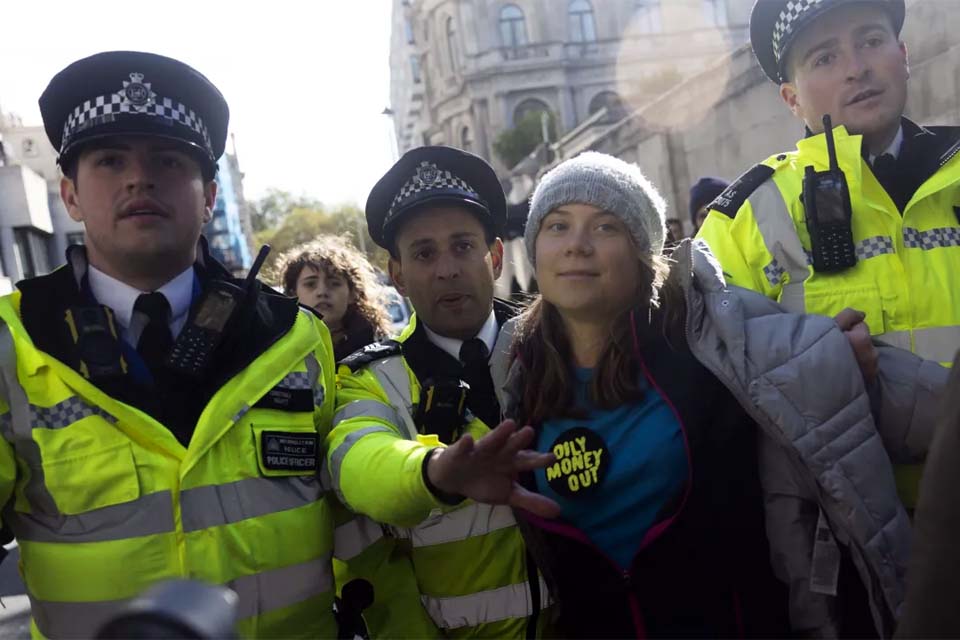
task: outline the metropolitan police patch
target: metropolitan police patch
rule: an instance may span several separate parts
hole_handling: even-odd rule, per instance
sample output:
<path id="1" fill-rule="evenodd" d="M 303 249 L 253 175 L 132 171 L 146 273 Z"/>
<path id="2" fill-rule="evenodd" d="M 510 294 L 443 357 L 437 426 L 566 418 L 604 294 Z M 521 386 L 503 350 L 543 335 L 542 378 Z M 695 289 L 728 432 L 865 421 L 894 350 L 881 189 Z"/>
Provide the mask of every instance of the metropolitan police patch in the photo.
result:
<path id="1" fill-rule="evenodd" d="M 272 471 L 294 471 L 306 474 L 316 472 L 318 468 L 318 450 L 319 438 L 318 434 L 296 432 L 263 431 L 261 435 L 261 452 L 263 468 Z"/>

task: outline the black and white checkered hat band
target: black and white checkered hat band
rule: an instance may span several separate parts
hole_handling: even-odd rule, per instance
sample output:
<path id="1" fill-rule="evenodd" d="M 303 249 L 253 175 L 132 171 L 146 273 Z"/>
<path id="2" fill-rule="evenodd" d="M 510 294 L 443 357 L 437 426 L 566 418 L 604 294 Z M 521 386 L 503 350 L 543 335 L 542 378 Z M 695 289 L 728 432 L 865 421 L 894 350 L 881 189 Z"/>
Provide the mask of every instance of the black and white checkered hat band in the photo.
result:
<path id="1" fill-rule="evenodd" d="M 212 152 L 212 146 L 207 128 L 196 112 L 180 102 L 167 98 L 158 97 L 150 103 L 137 107 L 118 92 L 110 95 L 93 98 L 76 107 L 68 116 L 64 125 L 62 144 L 62 149 L 66 148 L 73 136 L 91 127 L 103 123 L 105 116 L 125 113 L 154 117 L 176 122 L 192 130 L 201 136 L 208 151 Z"/>
<path id="2" fill-rule="evenodd" d="M 460 178 L 445 170 L 438 170 L 436 179 L 429 181 L 424 181 L 419 172 L 408 180 L 393 199 L 387 218 L 391 217 L 398 205 L 417 195 L 432 191 L 461 191 L 465 195 L 475 199 L 481 200 L 476 191 Z"/>
<path id="3" fill-rule="evenodd" d="M 775 22 L 773 32 L 773 46 L 774 56 L 779 64 L 783 51 L 782 45 L 786 36 L 792 32 L 793 27 L 800 18 L 812 8 L 822 3 L 824 0 L 788 0 L 784 9 L 780 12 L 778 20 Z"/>

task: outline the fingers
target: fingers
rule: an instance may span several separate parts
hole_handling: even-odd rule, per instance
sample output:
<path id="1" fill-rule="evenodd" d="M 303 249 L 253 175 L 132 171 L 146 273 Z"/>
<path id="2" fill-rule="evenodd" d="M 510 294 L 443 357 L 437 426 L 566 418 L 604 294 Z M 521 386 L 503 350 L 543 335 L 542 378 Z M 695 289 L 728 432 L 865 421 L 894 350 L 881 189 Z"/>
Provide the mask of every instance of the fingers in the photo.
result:
<path id="1" fill-rule="evenodd" d="M 553 453 L 540 453 L 528 450 L 523 450 L 516 453 L 513 458 L 513 467 L 516 472 L 524 472 L 546 467 L 552 464 L 557 460 Z"/>
<path id="2" fill-rule="evenodd" d="M 561 510 L 560 505 L 553 500 L 537 493 L 532 492 L 515 483 L 514 488 L 510 496 L 509 503 L 512 507 L 525 510 L 535 515 L 546 518 L 555 518 L 560 515 Z"/>
<path id="3" fill-rule="evenodd" d="M 865 313 L 851 308 L 845 308 L 835 317 L 835 321 L 842 330 L 846 331 L 848 330 L 858 323 L 862 322 L 865 318 Z"/>
<path id="4" fill-rule="evenodd" d="M 516 423 L 512 420 L 505 420 L 481 438 L 477 443 L 475 449 L 478 454 L 487 455 L 494 455 L 502 449 L 507 443 L 516 430 Z"/>

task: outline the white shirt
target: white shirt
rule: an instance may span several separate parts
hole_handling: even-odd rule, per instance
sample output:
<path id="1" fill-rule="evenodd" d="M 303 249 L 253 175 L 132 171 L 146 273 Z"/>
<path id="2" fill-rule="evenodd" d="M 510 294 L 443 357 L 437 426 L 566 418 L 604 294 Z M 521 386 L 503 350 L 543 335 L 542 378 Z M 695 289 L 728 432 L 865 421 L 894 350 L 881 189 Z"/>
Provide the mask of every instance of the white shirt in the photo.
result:
<path id="1" fill-rule="evenodd" d="M 88 281 L 93 295 L 99 303 L 108 307 L 112 310 L 121 329 L 121 337 L 135 347 L 138 341 L 144 326 L 131 328 L 134 306 L 138 297 L 145 292 L 135 288 L 110 276 L 90 265 L 88 269 Z M 192 265 L 157 290 L 165 296 L 171 308 L 170 330 L 175 339 L 187 321 L 193 293 L 194 271 Z"/>
<path id="2" fill-rule="evenodd" d="M 431 342 L 449 354 L 455 359 L 459 361 L 460 348 L 465 341 L 438 335 L 424 324 L 424 328 L 428 338 Z M 490 314 L 478 333 L 476 337 L 480 338 L 487 347 L 488 353 L 492 353 L 498 333 L 498 324 L 494 313 L 492 309 Z"/>
<path id="3" fill-rule="evenodd" d="M 897 133 L 889 146 L 880 155 L 888 154 L 892 155 L 895 159 L 898 159 L 904 137 L 902 125 L 898 129 Z M 869 164 L 872 166 L 877 156 L 870 153 L 869 158 Z"/>

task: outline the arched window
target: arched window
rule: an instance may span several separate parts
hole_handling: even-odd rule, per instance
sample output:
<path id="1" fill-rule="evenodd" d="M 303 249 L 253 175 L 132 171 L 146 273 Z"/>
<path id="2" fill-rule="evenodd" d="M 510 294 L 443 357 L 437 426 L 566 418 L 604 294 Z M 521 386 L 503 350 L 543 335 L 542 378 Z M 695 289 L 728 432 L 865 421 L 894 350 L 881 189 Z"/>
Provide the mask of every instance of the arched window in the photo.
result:
<path id="1" fill-rule="evenodd" d="M 499 23 L 502 46 L 506 48 L 514 49 L 527 44 L 527 37 L 524 12 L 515 5 L 510 4 L 504 6 L 500 12 Z"/>
<path id="2" fill-rule="evenodd" d="M 570 35 L 571 42 L 592 42 L 596 41 L 596 35 L 593 11 L 591 4 L 588 0 L 572 0 L 568 6 L 568 11 Z"/>
<path id="3" fill-rule="evenodd" d="M 446 33 L 450 71 L 455 73 L 459 70 L 460 64 L 458 44 L 456 38 L 456 25 L 453 17 L 448 17 L 446 23 Z"/>
<path id="4" fill-rule="evenodd" d="M 724 27 L 728 25 L 726 0 L 702 0 L 705 19 L 708 25 L 720 27 Z"/>
<path id="5" fill-rule="evenodd" d="M 460 139 L 460 148 L 465 151 L 472 152 L 473 150 L 473 143 L 472 132 L 468 126 L 464 126 L 461 130 Z"/>
<path id="6" fill-rule="evenodd" d="M 541 100 L 534 98 L 528 98 L 521 102 L 514 110 L 514 126 L 516 126 L 532 113 L 551 113 L 549 106 Z"/>
<path id="7" fill-rule="evenodd" d="M 636 0 L 634 18 L 634 22 L 637 30 L 641 33 L 657 33 L 662 30 L 661 15 L 661 0 Z"/>
<path id="8" fill-rule="evenodd" d="M 616 92 L 612 91 L 602 91 L 593 97 L 588 108 L 589 114 L 593 115 L 602 109 L 606 108 L 607 112 L 607 119 L 612 120 L 621 120 L 626 114 L 622 100 Z"/>

